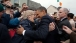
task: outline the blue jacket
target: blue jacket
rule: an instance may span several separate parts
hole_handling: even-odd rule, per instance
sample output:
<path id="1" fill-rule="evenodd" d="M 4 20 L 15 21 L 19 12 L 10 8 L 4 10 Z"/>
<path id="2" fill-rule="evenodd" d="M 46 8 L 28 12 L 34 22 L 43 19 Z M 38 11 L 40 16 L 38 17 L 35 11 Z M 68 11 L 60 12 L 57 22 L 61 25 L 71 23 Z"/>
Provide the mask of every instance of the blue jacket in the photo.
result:
<path id="1" fill-rule="evenodd" d="M 27 19 L 23 20 L 21 23 L 20 21 L 20 25 L 22 25 L 23 26 L 25 30 L 35 30 L 37 27 L 37 22 L 34 22 L 34 23 Z"/>

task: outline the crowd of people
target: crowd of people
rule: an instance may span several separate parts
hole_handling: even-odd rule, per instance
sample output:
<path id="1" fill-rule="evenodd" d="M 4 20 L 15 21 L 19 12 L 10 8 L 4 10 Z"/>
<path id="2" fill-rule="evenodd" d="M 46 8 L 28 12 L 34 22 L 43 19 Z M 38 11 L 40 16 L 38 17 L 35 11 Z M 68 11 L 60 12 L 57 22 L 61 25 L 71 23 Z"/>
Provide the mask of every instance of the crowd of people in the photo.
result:
<path id="1" fill-rule="evenodd" d="M 59 11 L 54 13 L 53 16 L 51 16 L 47 13 L 47 9 L 46 8 L 42 6 L 36 9 L 37 10 L 29 9 L 28 10 L 28 5 L 27 7 L 26 3 L 23 3 L 21 8 L 17 8 L 17 9 L 13 7 L 11 2 L 9 1 L 11 0 L 5 0 L 7 1 L 3 1 L 3 3 L 0 3 L 0 43 L 76 43 L 76 39 L 75 41 L 76 37 L 76 32 L 75 34 L 76 30 L 76 18 L 73 13 L 69 13 L 69 10 L 66 8 L 60 8 Z M 58 17 L 54 16 L 55 15 L 56 15 L 57 13 Z"/>

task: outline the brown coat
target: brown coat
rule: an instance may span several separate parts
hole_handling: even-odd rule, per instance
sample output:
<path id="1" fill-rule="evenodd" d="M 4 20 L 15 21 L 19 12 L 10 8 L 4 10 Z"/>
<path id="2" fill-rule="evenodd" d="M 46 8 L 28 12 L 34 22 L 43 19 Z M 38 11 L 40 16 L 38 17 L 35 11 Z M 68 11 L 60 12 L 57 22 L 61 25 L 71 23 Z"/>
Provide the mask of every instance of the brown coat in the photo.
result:
<path id="1" fill-rule="evenodd" d="M 70 43 L 76 43 L 76 33 L 74 32 L 73 31 L 70 35 Z"/>

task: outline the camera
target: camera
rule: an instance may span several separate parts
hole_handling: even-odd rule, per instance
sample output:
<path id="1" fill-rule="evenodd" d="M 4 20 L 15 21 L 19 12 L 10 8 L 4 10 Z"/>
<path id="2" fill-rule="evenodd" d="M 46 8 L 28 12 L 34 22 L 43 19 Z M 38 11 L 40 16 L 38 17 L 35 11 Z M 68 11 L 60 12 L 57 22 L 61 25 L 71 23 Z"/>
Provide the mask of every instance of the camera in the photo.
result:
<path id="1" fill-rule="evenodd" d="M 3 1 L 0 1 L 0 5 L 1 3 L 4 7 L 13 9 L 17 9 L 16 6 L 12 5 L 11 7 L 5 4 L 3 4 Z"/>
<path id="2" fill-rule="evenodd" d="M 11 7 L 7 5 L 3 4 L 1 4 L 7 8 L 16 9 L 17 9 L 13 4 Z"/>

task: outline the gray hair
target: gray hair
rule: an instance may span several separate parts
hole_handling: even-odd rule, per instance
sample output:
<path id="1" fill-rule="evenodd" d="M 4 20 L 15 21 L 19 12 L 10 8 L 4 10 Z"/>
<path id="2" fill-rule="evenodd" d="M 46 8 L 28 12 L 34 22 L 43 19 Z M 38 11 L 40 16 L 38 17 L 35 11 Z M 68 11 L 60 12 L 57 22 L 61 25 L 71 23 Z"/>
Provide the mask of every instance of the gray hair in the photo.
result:
<path id="1" fill-rule="evenodd" d="M 28 16 L 36 14 L 35 13 L 35 11 L 30 10 L 26 10 L 22 16 L 23 16 L 23 20 L 24 19 L 28 18 Z"/>
<path id="2" fill-rule="evenodd" d="M 63 8 L 64 11 L 67 15 L 69 12 L 70 11 L 66 8 Z"/>

